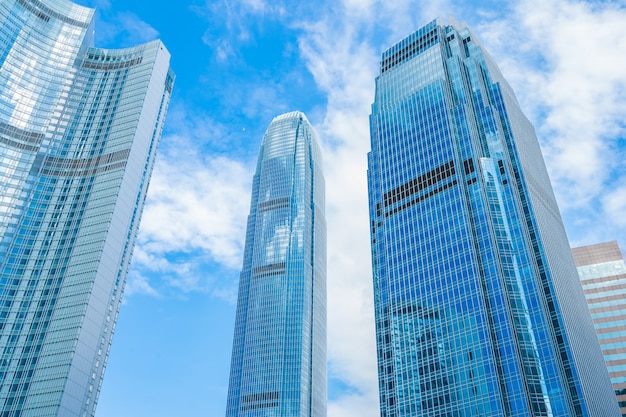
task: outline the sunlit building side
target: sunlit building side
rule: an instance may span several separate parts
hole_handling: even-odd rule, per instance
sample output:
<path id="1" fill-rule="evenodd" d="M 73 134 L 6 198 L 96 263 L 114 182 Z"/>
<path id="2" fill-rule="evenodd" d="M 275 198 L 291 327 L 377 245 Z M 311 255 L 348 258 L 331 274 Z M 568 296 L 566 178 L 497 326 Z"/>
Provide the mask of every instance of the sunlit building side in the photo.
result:
<path id="1" fill-rule="evenodd" d="M 155 41 L 127 49 L 109 50 L 94 47 L 94 10 L 63 0 L 2 0 L 0 4 L 0 417 L 57 416 L 94 416 L 97 401 L 150 177 L 174 81 L 169 65 L 170 55 L 161 42 Z"/>

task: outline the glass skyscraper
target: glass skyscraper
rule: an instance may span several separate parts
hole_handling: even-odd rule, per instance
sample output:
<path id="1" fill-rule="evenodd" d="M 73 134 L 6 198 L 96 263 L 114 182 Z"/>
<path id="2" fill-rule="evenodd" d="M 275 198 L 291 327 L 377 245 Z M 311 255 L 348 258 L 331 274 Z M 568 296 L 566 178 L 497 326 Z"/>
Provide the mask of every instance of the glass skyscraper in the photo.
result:
<path id="1" fill-rule="evenodd" d="M 619 246 L 616 241 L 574 248 L 572 250 L 581 281 L 607 367 L 621 412 L 622 417 L 626 417 L 626 263 Z"/>
<path id="2" fill-rule="evenodd" d="M 65 0 L 1 0 L 0 5 L 0 417 L 93 416 L 149 181 L 174 79 L 169 66 L 169 53 L 159 41 L 121 50 L 106 50 L 93 47 L 94 11 Z"/>
<path id="3" fill-rule="evenodd" d="M 240 279 L 226 417 L 326 417 L 326 250 L 325 187 L 320 150 L 315 132 L 302 112 L 292 112 L 275 117 L 263 137 L 253 182 L 250 213 L 248 219 L 243 266 Z"/>
<path id="4" fill-rule="evenodd" d="M 533 127 L 522 113 L 513 92 L 486 51 L 465 25 L 433 21 L 383 53 L 371 117 L 371 151 L 368 156 L 369 201 L 381 417 L 571 416 L 620 416 L 574 265 L 565 232 Z"/>

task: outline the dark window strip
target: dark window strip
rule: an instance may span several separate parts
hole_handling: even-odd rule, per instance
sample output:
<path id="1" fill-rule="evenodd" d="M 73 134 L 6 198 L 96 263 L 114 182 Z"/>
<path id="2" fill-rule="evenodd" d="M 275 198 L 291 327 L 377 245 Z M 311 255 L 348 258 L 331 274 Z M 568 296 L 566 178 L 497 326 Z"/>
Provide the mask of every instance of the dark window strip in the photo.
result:
<path id="1" fill-rule="evenodd" d="M 244 395 L 242 398 L 242 403 L 256 402 L 263 401 L 268 401 L 272 400 L 275 401 L 279 399 L 279 394 L 278 390 L 273 392 L 269 392 L 254 394 Z"/>
<path id="2" fill-rule="evenodd" d="M 422 318 L 439 319 L 439 314 L 437 311 L 433 311 L 424 308 L 420 306 L 410 305 L 405 307 L 399 308 L 392 312 L 392 314 L 397 316 L 400 315 L 404 315 L 408 314 L 419 313 L 419 317 Z"/>
<path id="3" fill-rule="evenodd" d="M 275 276 L 281 276 L 285 274 L 285 270 L 283 269 L 284 270 L 280 270 L 268 272 L 257 274 L 253 274 L 252 278 L 255 279 L 265 278 Z"/>
<path id="4" fill-rule="evenodd" d="M 384 214 L 386 218 L 396 213 L 422 201 L 458 184 L 456 179 L 451 182 L 442 186 L 423 195 L 413 200 L 403 204 Z"/>
<path id="5" fill-rule="evenodd" d="M 278 407 L 279 403 L 277 402 L 273 402 L 271 403 L 267 403 L 255 404 L 243 406 L 241 408 L 242 411 L 244 411 L 256 409 L 269 408 Z"/>
<path id="6" fill-rule="evenodd" d="M 125 168 L 127 160 L 113 164 L 90 169 L 76 170 L 47 169 L 43 168 L 40 174 L 60 177 L 67 176 L 75 177 L 84 176 L 91 176 L 102 173 Z"/>
<path id="7" fill-rule="evenodd" d="M 433 45 L 438 41 L 438 35 L 437 28 L 434 28 L 426 34 L 420 37 L 407 46 L 385 59 L 381 64 L 381 73 L 382 73 L 411 58 L 419 54 Z"/>
<path id="8" fill-rule="evenodd" d="M 17 139 L 38 145 L 45 135 L 42 133 L 28 131 L 11 125 L 0 121 L 0 135 L 4 135 L 9 137 L 13 139 Z"/>
<path id="9" fill-rule="evenodd" d="M 384 200 L 385 208 L 420 191 L 426 188 L 436 184 L 448 178 L 456 173 L 454 165 L 454 161 L 450 161 L 440 166 L 388 192 L 384 196 Z"/>
<path id="10" fill-rule="evenodd" d="M 259 210 L 270 210 L 275 208 L 275 206 L 282 206 L 286 207 L 288 203 L 288 198 L 286 197 L 284 198 L 283 198 L 267 201 L 259 204 L 258 206 Z"/>
<path id="11" fill-rule="evenodd" d="M 17 141 L 7 138 L 0 136 L 0 143 L 3 144 L 7 145 L 11 147 L 23 150 L 32 151 L 37 151 L 39 148 L 39 146 L 27 145 Z"/>
<path id="12" fill-rule="evenodd" d="M 89 22 L 83 22 L 76 20 L 57 12 L 45 5 L 42 1 L 38 0 L 17 0 L 18 3 L 33 13 L 38 17 L 47 22 L 53 17 L 62 21 L 73 25 L 78 27 L 85 28 L 89 26 Z"/>
<path id="13" fill-rule="evenodd" d="M 288 208 L 288 206 L 289 205 L 285 204 L 284 205 L 268 207 L 261 209 L 259 209 L 259 212 L 263 212 L 275 210 L 281 209 Z"/>
<path id="14" fill-rule="evenodd" d="M 17 0 L 18 4 L 22 5 L 24 8 L 32 13 L 37 17 L 41 19 L 46 22 L 49 22 L 50 18 L 51 17 L 47 15 L 40 10 L 39 10 L 35 7 L 24 0 Z"/>
<path id="15" fill-rule="evenodd" d="M 102 70 L 106 71 L 115 70 L 126 68 L 137 65 L 141 63 L 144 57 L 139 57 L 134 59 L 125 61 L 97 61 L 87 60 L 83 61 L 82 66 L 83 68 L 95 70 Z"/>
<path id="16" fill-rule="evenodd" d="M 106 165 L 127 160 L 130 150 L 126 149 L 95 157 L 89 158 L 76 159 L 62 158 L 50 156 L 46 158 L 43 165 L 44 169 L 57 170 L 76 170 L 94 168 L 101 165 Z"/>
<path id="17" fill-rule="evenodd" d="M 465 174 L 468 175 L 474 172 L 475 172 L 475 166 L 472 158 L 470 158 L 464 161 Z"/>
<path id="18" fill-rule="evenodd" d="M 266 272 L 274 271 L 279 270 L 283 270 L 287 267 L 285 262 L 281 262 L 281 263 L 270 264 L 258 267 L 253 268 L 253 274 L 258 274 Z"/>

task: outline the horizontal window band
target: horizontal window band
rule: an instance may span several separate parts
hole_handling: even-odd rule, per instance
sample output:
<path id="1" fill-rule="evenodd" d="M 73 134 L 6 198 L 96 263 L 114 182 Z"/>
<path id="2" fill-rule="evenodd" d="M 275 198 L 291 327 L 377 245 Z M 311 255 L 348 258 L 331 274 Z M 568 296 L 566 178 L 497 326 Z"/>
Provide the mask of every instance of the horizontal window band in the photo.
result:
<path id="1" fill-rule="evenodd" d="M 86 69 L 107 71 L 128 68 L 137 65 L 141 63 L 144 57 L 139 57 L 134 59 L 123 61 L 120 60 L 116 61 L 115 60 L 111 61 L 86 60 L 82 62 L 82 67 Z"/>
<path id="2" fill-rule="evenodd" d="M 1 136 L 0 137 L 0 144 L 8 145 L 12 148 L 34 152 L 38 150 L 40 146 L 28 145 L 24 144 L 21 142 L 8 138 Z"/>
<path id="3" fill-rule="evenodd" d="M 381 74 L 401 63 L 406 61 L 422 52 L 438 42 L 438 35 L 437 28 L 433 28 L 432 30 L 417 39 L 407 46 L 384 59 L 381 64 Z"/>
<path id="4" fill-rule="evenodd" d="M 43 165 L 41 171 L 42 174 L 54 176 L 88 176 L 126 167 L 127 162 L 130 150 L 126 149 L 95 157 L 78 159 L 61 158 L 49 156 L 44 159 Z"/>
<path id="5" fill-rule="evenodd" d="M 44 4 L 39 0 L 17 0 L 17 3 L 24 7 L 26 9 L 34 14 L 39 18 L 47 22 L 53 17 L 57 19 L 75 26 L 83 28 L 87 28 L 89 25 L 89 23 L 79 21 L 71 18 L 55 11 L 50 8 Z"/>
<path id="6" fill-rule="evenodd" d="M 242 411 L 243 411 L 266 408 L 271 408 L 278 407 L 280 403 L 276 402 L 270 402 L 272 403 L 267 403 L 253 404 L 240 407 Z"/>
<path id="7" fill-rule="evenodd" d="M 415 178 L 384 194 L 384 205 L 387 207 L 416 193 L 422 190 L 438 183 L 456 174 L 456 171 L 453 160 L 446 163 L 430 171 Z"/>
<path id="8" fill-rule="evenodd" d="M 392 311 L 393 316 L 410 315 L 418 312 L 420 318 L 439 319 L 439 314 L 437 311 L 433 311 L 420 306 L 411 305 L 404 307 Z"/>
<path id="9" fill-rule="evenodd" d="M 258 267 L 253 268 L 252 278 L 261 278 L 265 277 L 281 275 L 286 272 L 286 265 L 285 261 L 280 263 L 270 264 Z"/>
<path id="10" fill-rule="evenodd" d="M 261 211 L 267 211 L 274 210 L 282 208 L 287 208 L 289 200 L 286 196 L 285 198 L 283 198 L 267 201 L 259 204 L 258 206 L 258 210 Z"/>
<path id="11" fill-rule="evenodd" d="M 275 276 L 281 276 L 285 274 L 286 270 L 284 269 L 282 270 L 281 270 L 269 272 L 259 274 L 255 274 L 251 277 L 254 279 L 265 278 Z"/>
<path id="12" fill-rule="evenodd" d="M 451 182 L 442 186 L 423 195 L 413 200 L 403 204 L 384 214 L 386 218 L 394 214 L 422 201 L 458 184 L 458 182 L 456 179 Z"/>
<path id="13" fill-rule="evenodd" d="M 44 137 L 43 133 L 34 132 L 22 129 L 0 121 L 0 143 L 16 148 L 31 151 L 37 151 Z"/>
<path id="14" fill-rule="evenodd" d="M 98 167 L 90 169 L 77 170 L 43 169 L 40 172 L 45 175 L 60 177 L 72 177 L 91 176 L 119 169 L 123 169 L 126 165 L 126 161 L 122 161 L 114 164 L 103 166 Z"/>
<path id="15" fill-rule="evenodd" d="M 273 392 L 269 392 L 253 394 L 245 395 L 242 398 L 241 402 L 244 404 L 252 402 L 267 401 L 274 401 L 279 399 L 279 394 L 278 390 Z"/>
<path id="16" fill-rule="evenodd" d="M 46 157 L 43 164 L 44 169 L 55 169 L 60 170 L 71 169 L 76 170 L 94 168 L 100 165 L 105 165 L 122 161 L 126 161 L 130 152 L 129 148 L 122 150 L 102 155 L 96 157 L 76 159 L 62 158 L 50 156 Z"/>

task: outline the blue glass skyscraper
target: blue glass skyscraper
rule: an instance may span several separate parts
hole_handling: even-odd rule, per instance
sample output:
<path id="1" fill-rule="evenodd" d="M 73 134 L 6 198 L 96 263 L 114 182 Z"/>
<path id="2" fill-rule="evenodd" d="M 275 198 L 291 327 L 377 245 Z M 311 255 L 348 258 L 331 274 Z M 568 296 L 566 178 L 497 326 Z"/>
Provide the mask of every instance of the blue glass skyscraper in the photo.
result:
<path id="1" fill-rule="evenodd" d="M 135 238 L 171 92 L 174 76 L 169 67 L 169 54 L 161 42 L 157 41 L 126 49 L 106 50 L 93 47 L 94 11 L 65 0 L 1 0 L 0 5 L 0 417 L 65 416 L 93 416 L 117 317 Z"/>
<path id="2" fill-rule="evenodd" d="M 574 265 L 560 215 L 532 125 L 522 113 L 513 92 L 486 51 L 465 26 L 455 23 L 448 25 L 433 21 L 383 53 L 370 120 L 371 146 L 368 162 L 371 237 L 381 417 L 569 416 L 619 416 L 617 408 Z"/>
<path id="3" fill-rule="evenodd" d="M 326 416 L 326 254 L 325 187 L 320 150 L 315 132 L 302 112 L 293 112 L 274 117 L 263 138 L 253 183 L 250 213 L 248 219 L 243 266 L 240 279 L 226 417 L 322 417 Z"/>

